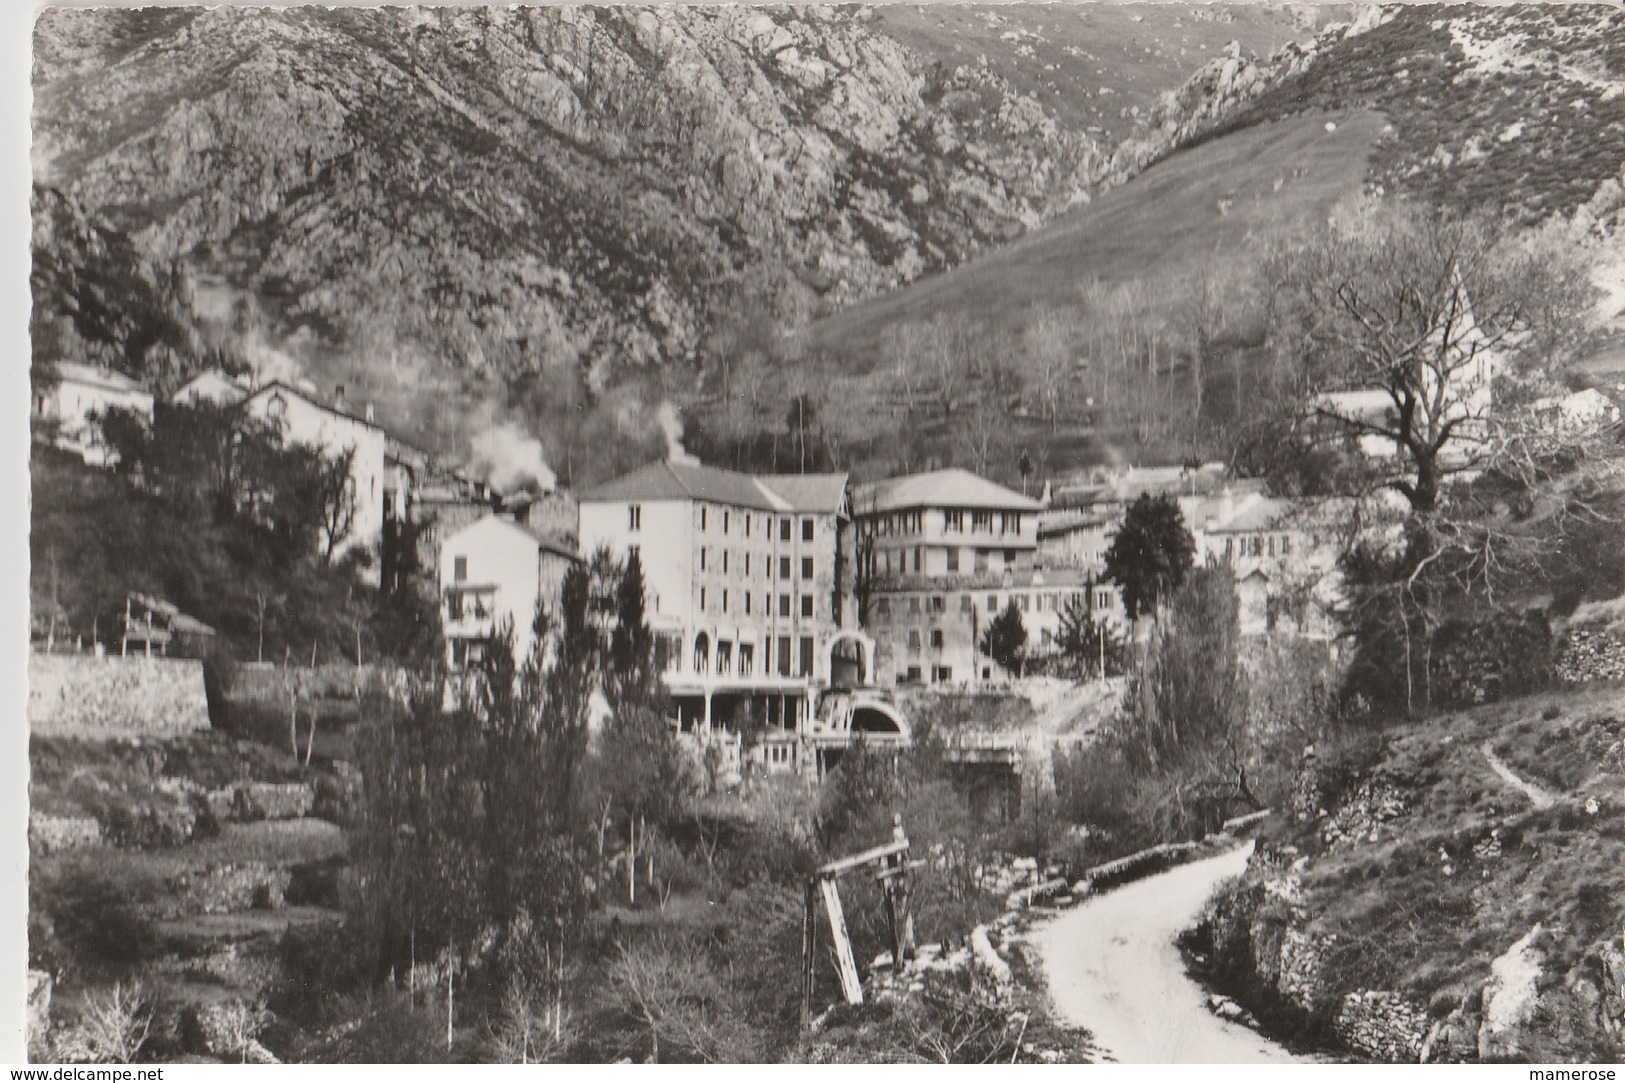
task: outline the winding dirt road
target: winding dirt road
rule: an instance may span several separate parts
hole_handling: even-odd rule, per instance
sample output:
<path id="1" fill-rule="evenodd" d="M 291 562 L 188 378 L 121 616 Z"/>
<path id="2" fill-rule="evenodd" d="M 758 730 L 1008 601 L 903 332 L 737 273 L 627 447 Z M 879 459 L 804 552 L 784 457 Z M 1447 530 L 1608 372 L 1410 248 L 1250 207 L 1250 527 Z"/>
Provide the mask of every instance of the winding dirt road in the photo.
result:
<path id="1" fill-rule="evenodd" d="M 1187 864 L 1106 893 L 1033 930 L 1030 936 L 1040 955 L 1056 1010 L 1062 1018 L 1093 1033 L 1096 1044 L 1112 1059 L 1122 1063 L 1281 1063 L 1306 1061 L 1248 1029 L 1216 1017 L 1207 1008 L 1207 993 L 1189 977 L 1175 942 L 1181 932 L 1192 925 L 1216 886 L 1244 871 L 1252 843 L 1227 853 Z"/>

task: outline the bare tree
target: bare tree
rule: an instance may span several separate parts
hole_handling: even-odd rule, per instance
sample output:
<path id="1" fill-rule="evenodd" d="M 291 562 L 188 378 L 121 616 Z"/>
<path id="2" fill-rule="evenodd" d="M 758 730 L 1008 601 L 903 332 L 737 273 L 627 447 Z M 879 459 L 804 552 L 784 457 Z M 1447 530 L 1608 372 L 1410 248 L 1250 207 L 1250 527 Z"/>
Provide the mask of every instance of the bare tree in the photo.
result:
<path id="1" fill-rule="evenodd" d="M 1481 472 L 1521 435 L 1509 428 L 1512 419 L 1492 413 L 1492 385 L 1499 368 L 1518 364 L 1524 351 L 1539 351 L 1548 365 L 1580 342 L 1593 292 L 1579 261 L 1555 262 L 1518 245 L 1487 219 L 1461 217 L 1445 211 L 1369 206 L 1314 231 L 1307 239 L 1277 246 L 1266 258 L 1264 274 L 1270 283 L 1272 342 L 1293 370 L 1302 394 L 1304 418 L 1332 439 L 1361 439 L 1369 450 L 1392 449 L 1391 457 L 1369 455 L 1374 483 L 1400 493 L 1416 513 L 1430 513 L 1438 506 L 1441 490 L 1453 477 Z M 1366 398 L 1341 393 L 1364 391 Z"/>
<path id="2" fill-rule="evenodd" d="M 1051 424 L 1052 430 L 1057 427 L 1062 399 L 1073 368 L 1073 339 L 1077 332 L 1077 317 L 1074 311 L 1045 306 L 1035 306 L 1023 331 L 1023 343 L 1028 361 L 1032 385 L 1038 395 L 1042 414 Z"/>
<path id="3" fill-rule="evenodd" d="M 976 474 L 987 475 L 998 452 L 1002 449 L 1005 436 L 1006 420 L 1002 411 L 996 403 L 987 402 L 985 398 L 977 401 L 970 413 L 963 420 L 960 427 L 960 439 L 972 469 Z"/>
<path id="4" fill-rule="evenodd" d="M 352 473 L 355 456 L 355 447 L 350 447 L 325 459 L 319 474 L 320 519 L 319 526 L 324 562 L 332 563 L 338 547 L 349 537 L 355 525 L 357 512 L 357 485 Z"/>

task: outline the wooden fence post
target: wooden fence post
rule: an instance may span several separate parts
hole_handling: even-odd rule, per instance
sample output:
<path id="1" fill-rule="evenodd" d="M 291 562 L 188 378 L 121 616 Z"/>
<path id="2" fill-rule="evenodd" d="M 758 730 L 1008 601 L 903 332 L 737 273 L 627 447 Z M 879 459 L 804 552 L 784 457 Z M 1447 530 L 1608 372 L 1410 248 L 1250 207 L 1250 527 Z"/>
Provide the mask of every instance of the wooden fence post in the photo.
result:
<path id="1" fill-rule="evenodd" d="M 843 992 L 848 1003 L 855 1005 L 863 1003 L 863 992 L 844 918 L 837 885 L 834 879 L 822 879 L 819 884 L 829 919 Z"/>

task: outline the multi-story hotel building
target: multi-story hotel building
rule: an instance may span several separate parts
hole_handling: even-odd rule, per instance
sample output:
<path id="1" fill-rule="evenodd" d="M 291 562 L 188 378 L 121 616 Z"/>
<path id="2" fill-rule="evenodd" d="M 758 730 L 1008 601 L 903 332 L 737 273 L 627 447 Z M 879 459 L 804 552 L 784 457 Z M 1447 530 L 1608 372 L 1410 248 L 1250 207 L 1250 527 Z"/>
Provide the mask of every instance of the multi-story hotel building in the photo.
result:
<path id="1" fill-rule="evenodd" d="M 858 627 L 850 595 L 845 533 L 850 512 L 846 474 L 751 475 L 685 462 L 662 460 L 580 494 L 580 550 L 587 555 L 605 546 L 617 560 L 638 552 L 646 583 L 646 610 L 664 679 L 683 727 L 742 726 L 750 719 L 781 731 L 797 731 L 810 721 L 819 691 L 833 687 L 856 687 L 872 681 L 872 643 Z"/>
<path id="2" fill-rule="evenodd" d="M 858 571 L 867 605 L 863 623 L 876 640 L 877 683 L 973 683 L 1004 676 L 979 647 L 988 625 L 1007 606 L 1016 605 L 1028 632 L 1028 651 L 1041 654 L 1058 636 L 1061 614 L 1073 597 L 1093 608 L 1089 576 L 1079 568 L 1044 568 L 1038 558 L 1038 502 L 961 469 L 949 469 L 879 481 L 854 492 L 854 549 L 862 563 Z"/>

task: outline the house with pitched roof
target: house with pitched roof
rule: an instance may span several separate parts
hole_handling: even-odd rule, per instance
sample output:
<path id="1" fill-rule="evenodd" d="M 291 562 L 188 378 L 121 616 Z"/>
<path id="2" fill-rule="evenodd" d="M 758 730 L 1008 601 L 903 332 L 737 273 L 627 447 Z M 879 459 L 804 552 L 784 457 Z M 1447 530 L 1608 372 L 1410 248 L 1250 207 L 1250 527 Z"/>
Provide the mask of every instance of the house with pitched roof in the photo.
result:
<path id="1" fill-rule="evenodd" d="M 337 555 L 358 548 L 374 557 L 361 575 L 375 586 L 382 581 L 380 559 L 384 533 L 386 496 L 393 484 L 386 463 L 387 433 L 373 420 L 370 405 L 362 416 L 356 415 L 345 400 L 343 386 L 337 387 L 333 399 L 325 401 L 312 390 L 274 381 L 259 387 L 242 402 L 242 409 L 249 414 L 278 424 L 285 442 L 309 444 L 333 458 L 351 451 L 350 485 L 355 507 L 352 526 L 337 548 Z"/>
<path id="2" fill-rule="evenodd" d="M 530 656 L 535 644 L 534 623 L 539 607 L 556 608 L 566 572 L 581 561 L 578 554 L 511 518 L 493 513 L 444 537 L 440 546 L 438 574 L 442 605 L 442 626 L 450 669 L 460 670 L 480 662 L 494 637 L 507 629 L 513 635 L 513 657 L 521 663 Z"/>
<path id="3" fill-rule="evenodd" d="M 96 418 L 110 407 L 131 410 L 152 421 L 154 407 L 153 394 L 139 382 L 111 369 L 76 362 L 60 361 L 54 365 L 54 382 L 36 385 L 30 409 L 34 422 L 50 428 L 50 439 L 56 446 L 79 454 L 88 465 L 103 465 L 109 463 L 110 452 L 103 441 Z"/>
<path id="4" fill-rule="evenodd" d="M 252 382 L 248 377 L 234 376 L 217 367 L 198 374 L 178 388 L 171 397 L 172 402 L 189 404 L 195 406 L 202 403 L 218 406 L 235 405 L 247 398 L 252 389 Z"/>
<path id="5" fill-rule="evenodd" d="M 1097 584 L 1085 566 L 1050 565 L 1038 556 L 1039 502 L 962 469 L 946 469 L 879 481 L 856 489 L 853 499 L 855 547 L 867 598 L 866 627 L 876 638 L 876 669 L 879 684 L 966 684 L 1005 677 L 979 647 L 988 625 L 1007 607 L 1015 605 L 1028 632 L 1028 653 L 1052 650 L 1061 630 L 1061 614 L 1075 601 L 1100 621 L 1115 607 L 1115 594 L 1108 585 Z"/>

